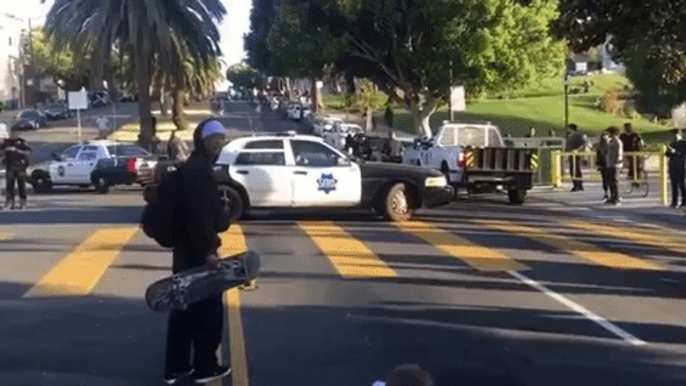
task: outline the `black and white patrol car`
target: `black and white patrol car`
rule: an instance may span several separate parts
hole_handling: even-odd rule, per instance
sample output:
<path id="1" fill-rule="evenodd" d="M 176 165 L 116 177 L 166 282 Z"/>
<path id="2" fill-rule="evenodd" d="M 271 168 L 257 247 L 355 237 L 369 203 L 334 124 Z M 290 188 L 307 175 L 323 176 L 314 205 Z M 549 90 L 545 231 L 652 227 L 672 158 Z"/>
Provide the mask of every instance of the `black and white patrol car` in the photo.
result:
<path id="1" fill-rule="evenodd" d="M 369 163 L 354 160 L 326 143 L 319 137 L 289 134 L 270 136 L 256 136 L 237 139 L 225 146 L 215 166 L 215 170 L 220 186 L 220 194 L 233 220 L 242 217 L 248 208 L 335 208 L 358 207 L 372 209 L 390 221 L 408 221 L 418 208 L 444 205 L 450 202 L 454 192 L 440 172 L 409 165 Z"/>
<path id="2" fill-rule="evenodd" d="M 93 186 L 101 193 L 106 193 L 111 186 L 118 185 L 141 183 L 141 170 L 154 169 L 156 161 L 155 157 L 139 146 L 134 144 L 126 144 L 108 141 L 94 141 L 78 144 L 69 147 L 60 154 L 53 154 L 53 161 L 43 163 L 30 167 L 28 171 L 28 182 L 33 186 L 35 193 L 49 193 L 54 186 L 76 186 L 84 188 Z"/>

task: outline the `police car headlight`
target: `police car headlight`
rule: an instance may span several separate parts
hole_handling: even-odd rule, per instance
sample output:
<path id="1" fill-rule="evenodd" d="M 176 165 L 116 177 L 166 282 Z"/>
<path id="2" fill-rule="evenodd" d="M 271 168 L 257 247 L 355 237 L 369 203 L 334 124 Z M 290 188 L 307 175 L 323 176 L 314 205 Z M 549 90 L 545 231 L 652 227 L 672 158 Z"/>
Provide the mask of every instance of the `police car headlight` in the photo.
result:
<path id="1" fill-rule="evenodd" d="M 447 185 L 447 181 L 444 175 L 439 177 L 430 177 L 426 178 L 425 183 L 425 187 L 443 187 Z"/>

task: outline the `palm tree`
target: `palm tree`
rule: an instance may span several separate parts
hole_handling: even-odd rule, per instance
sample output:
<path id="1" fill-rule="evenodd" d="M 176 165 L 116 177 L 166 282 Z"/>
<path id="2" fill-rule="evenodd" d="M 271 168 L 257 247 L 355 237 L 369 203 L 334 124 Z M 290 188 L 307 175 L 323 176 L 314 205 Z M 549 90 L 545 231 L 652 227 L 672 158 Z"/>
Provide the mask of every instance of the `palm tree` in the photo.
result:
<path id="1" fill-rule="evenodd" d="M 93 49 L 102 60 L 96 60 L 97 67 L 101 67 L 115 43 L 125 44 L 131 47 L 138 90 L 139 117 L 141 129 L 140 142 L 144 145 L 148 145 L 153 135 L 152 128 L 150 90 L 153 72 L 153 57 L 159 57 L 167 73 L 173 73 L 173 66 L 179 64 L 171 59 L 176 47 L 181 43 L 192 57 L 206 63 L 220 54 L 219 42 L 220 36 L 215 23 L 221 21 L 226 12 L 220 0 L 56 0 L 48 15 L 45 28 L 48 34 L 54 37 L 61 44 L 84 50 Z"/>

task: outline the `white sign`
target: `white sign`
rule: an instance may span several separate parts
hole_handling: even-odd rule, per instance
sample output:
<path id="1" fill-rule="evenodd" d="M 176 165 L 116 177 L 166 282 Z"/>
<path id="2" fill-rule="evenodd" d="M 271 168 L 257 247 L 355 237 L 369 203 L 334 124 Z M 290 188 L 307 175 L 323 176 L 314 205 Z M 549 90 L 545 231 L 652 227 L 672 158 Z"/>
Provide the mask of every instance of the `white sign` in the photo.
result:
<path id="1" fill-rule="evenodd" d="M 463 86 L 452 86 L 451 89 L 451 105 L 452 111 L 466 111 L 465 90 Z"/>
<path id="2" fill-rule="evenodd" d="M 576 62 L 575 65 L 575 70 L 580 73 L 586 73 L 588 69 L 588 63 L 586 62 Z"/>
<path id="3" fill-rule="evenodd" d="M 322 89 L 323 87 L 323 81 L 317 81 L 316 84 L 316 88 L 318 89 Z"/>
<path id="4" fill-rule="evenodd" d="M 79 91 L 77 92 L 69 92 L 68 94 L 69 110 L 88 110 L 88 96 L 87 92 L 83 91 Z"/>

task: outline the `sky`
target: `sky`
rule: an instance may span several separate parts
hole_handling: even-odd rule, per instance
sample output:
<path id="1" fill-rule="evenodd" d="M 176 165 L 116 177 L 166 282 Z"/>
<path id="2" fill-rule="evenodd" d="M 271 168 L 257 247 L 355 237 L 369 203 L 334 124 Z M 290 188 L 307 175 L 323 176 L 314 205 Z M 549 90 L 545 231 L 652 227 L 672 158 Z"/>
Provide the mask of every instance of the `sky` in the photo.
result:
<path id="1" fill-rule="evenodd" d="M 222 39 L 221 44 L 225 63 L 230 66 L 241 61 L 245 56 L 243 48 L 243 34 L 249 31 L 249 16 L 251 5 L 251 0 L 222 0 L 227 11 L 226 17 L 220 26 L 220 30 Z M 44 4 L 40 4 L 40 0 L 30 0 L 20 1 L 2 0 L 3 3 L 8 3 L 1 6 L 0 12 L 12 14 L 25 19 L 30 17 L 35 25 L 40 25 L 49 11 L 54 1 L 55 0 L 47 0 Z"/>

